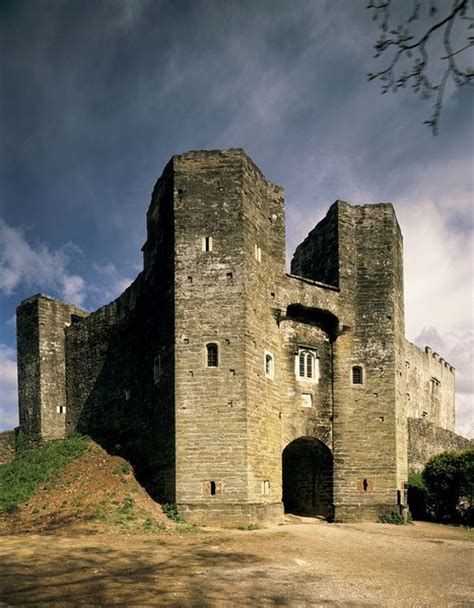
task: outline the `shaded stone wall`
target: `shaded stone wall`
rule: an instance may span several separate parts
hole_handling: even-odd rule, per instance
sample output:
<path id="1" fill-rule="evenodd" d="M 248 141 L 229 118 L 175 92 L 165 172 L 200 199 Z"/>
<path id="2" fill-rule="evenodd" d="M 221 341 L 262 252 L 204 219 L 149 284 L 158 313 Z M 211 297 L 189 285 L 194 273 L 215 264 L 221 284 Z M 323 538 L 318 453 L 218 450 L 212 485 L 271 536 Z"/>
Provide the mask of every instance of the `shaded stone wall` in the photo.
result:
<path id="1" fill-rule="evenodd" d="M 68 329 L 66 353 L 68 410 L 67 423 L 69 431 L 77 430 L 89 434 L 108 450 L 119 453 L 130 460 L 150 493 L 159 500 L 173 502 L 175 498 L 174 367 L 174 245 L 172 191 L 169 167 L 155 187 L 147 219 L 148 238 L 144 248 L 145 270 L 119 298 Z"/>
<path id="2" fill-rule="evenodd" d="M 291 262 L 291 273 L 330 285 L 339 287 L 339 224 L 336 218 L 338 213 L 337 205 L 333 205 L 327 214 L 296 249 Z"/>
<path id="3" fill-rule="evenodd" d="M 26 434 L 46 440 L 64 437 L 67 411 L 65 365 L 65 331 L 74 319 L 81 319 L 89 314 L 74 306 L 49 297 L 39 294 L 23 301 L 17 310 L 17 336 L 20 427 Z"/>
<path id="4" fill-rule="evenodd" d="M 410 473 L 421 473 L 425 465 L 431 457 L 442 452 L 449 451 L 458 451 L 470 449 L 474 449 L 474 441 L 458 435 L 447 429 L 441 428 L 423 419 L 408 418 L 408 467 Z"/>
<path id="5" fill-rule="evenodd" d="M 434 425 L 454 432 L 455 426 L 455 374 L 452 366 L 429 347 L 422 350 L 412 343 L 405 341 L 405 356 L 406 390 L 403 397 L 406 403 L 408 417 L 423 418 L 428 422 Z"/>
<path id="6" fill-rule="evenodd" d="M 16 432 L 17 431 L 13 430 L 6 431 L 0 432 L 0 465 L 5 464 L 11 461 L 15 458 L 15 440 Z"/>
<path id="7" fill-rule="evenodd" d="M 286 360 L 282 346 L 277 317 L 280 286 L 284 275 L 285 259 L 285 221 L 282 189 L 267 181 L 251 162 L 246 162 L 244 174 L 245 266 L 246 283 L 245 300 L 245 319 L 246 347 L 245 356 L 248 439 L 247 440 L 249 501 L 259 505 L 262 512 L 274 517 L 282 513 L 281 496 L 281 475 L 282 433 L 286 416 L 283 411 L 286 399 L 282 384 L 285 374 Z M 265 355 L 271 356 L 273 372 L 266 374 Z M 268 494 L 264 492 L 265 481 L 269 484 Z"/>

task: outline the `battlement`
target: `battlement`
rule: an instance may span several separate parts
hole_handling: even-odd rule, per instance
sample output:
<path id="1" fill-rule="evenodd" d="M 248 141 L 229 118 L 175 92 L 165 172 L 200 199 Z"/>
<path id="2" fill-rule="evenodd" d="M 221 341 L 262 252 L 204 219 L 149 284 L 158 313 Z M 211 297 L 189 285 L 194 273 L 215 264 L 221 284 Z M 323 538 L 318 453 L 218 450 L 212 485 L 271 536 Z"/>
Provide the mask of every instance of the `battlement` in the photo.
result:
<path id="1" fill-rule="evenodd" d="M 433 360 L 437 361 L 447 369 L 454 373 L 455 372 L 455 368 L 436 352 L 434 352 L 432 348 L 428 346 L 425 346 L 424 351 L 427 356 L 432 358 Z"/>

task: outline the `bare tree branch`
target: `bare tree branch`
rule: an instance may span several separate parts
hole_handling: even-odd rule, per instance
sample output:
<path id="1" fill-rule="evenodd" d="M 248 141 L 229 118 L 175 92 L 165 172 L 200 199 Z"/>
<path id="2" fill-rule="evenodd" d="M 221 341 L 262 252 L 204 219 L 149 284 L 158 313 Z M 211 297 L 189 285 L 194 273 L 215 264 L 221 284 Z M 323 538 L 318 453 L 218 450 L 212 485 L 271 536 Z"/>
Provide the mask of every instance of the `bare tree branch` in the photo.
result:
<path id="1" fill-rule="evenodd" d="M 373 10 L 373 19 L 378 20 L 381 16 L 380 27 L 381 33 L 374 45 L 375 59 L 392 51 L 393 54 L 385 67 L 375 72 L 367 74 L 368 80 L 381 80 L 381 94 L 390 91 L 396 92 L 411 82 L 413 91 L 425 100 L 435 94 L 432 116 L 424 122 L 431 128 L 435 136 L 439 130 L 439 124 L 447 82 L 451 78 L 456 87 L 460 87 L 469 84 L 474 84 L 474 70 L 470 67 L 462 69 L 456 61 L 462 54 L 474 45 L 474 36 L 466 35 L 467 41 L 460 49 L 453 51 L 451 40 L 453 27 L 456 23 L 474 21 L 474 16 L 467 15 L 468 5 L 474 6 L 474 0 L 453 0 L 449 12 L 431 25 L 427 25 L 417 37 L 410 31 L 416 21 L 420 25 L 423 6 L 428 4 L 427 19 L 431 19 L 438 15 L 438 11 L 435 0 L 414 0 L 413 11 L 403 24 L 390 28 L 391 13 L 393 6 L 393 0 L 369 0 L 367 8 Z M 443 33 L 439 43 L 443 45 L 445 54 L 435 58 L 431 65 L 437 61 L 447 61 L 447 65 L 441 78 L 432 83 L 428 74 L 430 54 L 433 50 L 428 51 L 428 44 L 435 40 L 439 33 Z M 400 67 L 402 58 L 409 68 L 396 74 Z M 466 29 L 474 28 L 473 24 Z"/>

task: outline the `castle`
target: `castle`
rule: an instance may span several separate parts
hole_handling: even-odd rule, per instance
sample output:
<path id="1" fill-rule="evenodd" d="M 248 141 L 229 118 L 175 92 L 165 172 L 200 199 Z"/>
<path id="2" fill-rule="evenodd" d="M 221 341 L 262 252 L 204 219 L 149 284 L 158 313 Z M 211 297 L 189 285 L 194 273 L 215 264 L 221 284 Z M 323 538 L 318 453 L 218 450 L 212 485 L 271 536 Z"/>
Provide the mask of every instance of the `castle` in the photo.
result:
<path id="1" fill-rule="evenodd" d="M 419 470 L 431 455 L 447 448 L 467 447 L 468 441 L 454 434 L 454 368 L 428 347 L 424 352 L 405 339 L 401 234 L 392 204 L 353 206 L 338 200 L 295 251 L 290 273 L 285 273 L 285 227 L 283 190 L 267 180 L 242 149 L 191 152 L 172 157 L 155 186 L 148 212 L 143 271 L 117 300 L 91 314 L 40 293 L 22 302 L 17 312 L 20 429 L 34 439 L 49 440 L 77 431 L 89 434 L 109 450 L 128 458 L 152 495 L 161 502 L 175 503 L 188 522 L 234 525 L 278 519 L 284 511 L 339 520 L 372 520 L 403 505 L 408 470 Z"/>

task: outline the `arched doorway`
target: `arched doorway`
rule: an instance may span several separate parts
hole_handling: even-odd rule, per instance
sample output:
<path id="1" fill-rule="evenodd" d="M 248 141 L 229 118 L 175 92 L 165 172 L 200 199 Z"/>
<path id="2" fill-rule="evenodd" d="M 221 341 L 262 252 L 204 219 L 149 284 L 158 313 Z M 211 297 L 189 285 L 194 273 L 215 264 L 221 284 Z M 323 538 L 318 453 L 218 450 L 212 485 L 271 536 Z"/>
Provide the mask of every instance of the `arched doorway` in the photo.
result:
<path id="1" fill-rule="evenodd" d="M 287 445 L 282 454 L 283 488 L 283 501 L 285 513 L 290 513 L 305 516 L 322 516 L 329 519 L 333 517 L 333 459 L 331 451 L 325 444 L 314 438 L 299 438 Z"/>

